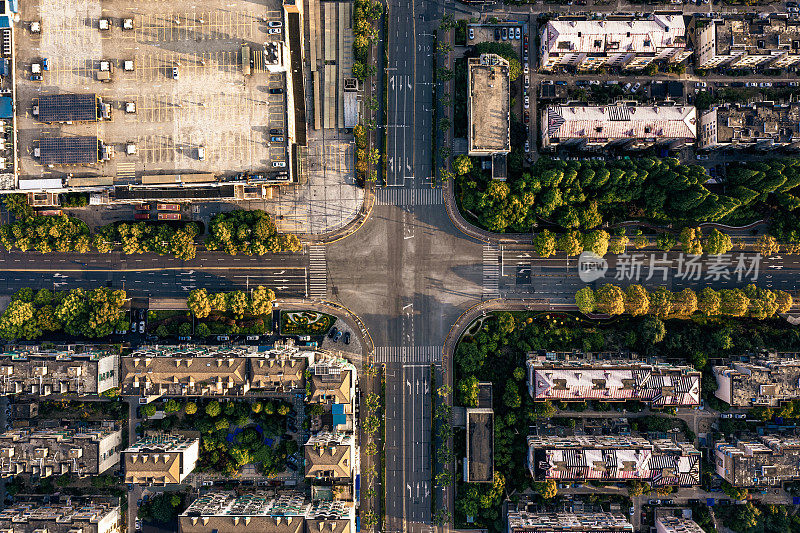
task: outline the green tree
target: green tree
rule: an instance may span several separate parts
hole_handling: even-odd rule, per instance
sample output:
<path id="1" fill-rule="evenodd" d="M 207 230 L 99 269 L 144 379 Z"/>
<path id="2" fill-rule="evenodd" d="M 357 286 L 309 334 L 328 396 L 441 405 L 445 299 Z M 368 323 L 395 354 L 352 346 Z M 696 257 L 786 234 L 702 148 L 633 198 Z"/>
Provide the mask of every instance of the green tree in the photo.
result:
<path id="1" fill-rule="evenodd" d="M 687 288 L 679 292 L 673 293 L 672 306 L 672 313 L 678 316 L 685 317 L 691 316 L 698 309 L 698 301 L 697 296 L 693 290 L 689 288 Z"/>
<path id="2" fill-rule="evenodd" d="M 572 231 L 564 234 L 558 239 L 557 244 L 558 249 L 565 252 L 569 256 L 575 256 L 580 254 L 583 250 L 583 246 L 580 233 L 576 231 Z"/>
<path id="3" fill-rule="evenodd" d="M 663 321 L 659 317 L 648 316 L 639 323 L 639 335 L 643 343 L 647 346 L 654 345 L 664 340 L 666 333 L 666 329 Z"/>
<path id="4" fill-rule="evenodd" d="M 640 316 L 648 313 L 649 309 L 649 296 L 647 291 L 643 286 L 636 284 L 629 286 L 625 291 L 624 304 L 625 312 L 633 316 Z"/>
<path id="5" fill-rule="evenodd" d="M 607 253 L 609 245 L 610 236 L 605 230 L 594 230 L 584 235 L 583 244 L 584 249 L 591 251 L 602 257 Z"/>
<path id="6" fill-rule="evenodd" d="M 212 309 L 211 301 L 208 294 L 207 290 L 203 288 L 204 289 L 196 289 L 191 291 L 187 299 L 187 305 L 189 309 L 196 317 L 201 319 L 207 317 L 210 313 Z"/>
<path id="7" fill-rule="evenodd" d="M 196 403 L 192 402 L 187 402 L 186 406 L 185 407 L 185 413 L 188 415 L 192 415 L 196 413 L 197 411 L 197 407 Z"/>
<path id="8" fill-rule="evenodd" d="M 141 407 L 141 411 L 142 415 L 149 418 L 150 417 L 154 416 L 156 413 L 156 408 L 155 404 L 151 403 L 149 403 Z"/>
<path id="9" fill-rule="evenodd" d="M 461 154 L 453 160 L 453 169 L 458 176 L 462 176 L 470 173 L 473 167 L 471 159 L 465 154 Z"/>
<path id="10" fill-rule="evenodd" d="M 175 400 L 174 399 L 170 399 L 165 403 L 164 408 L 165 413 L 173 413 L 179 411 L 181 407 L 179 403 Z"/>
<path id="11" fill-rule="evenodd" d="M 667 318 L 672 312 L 673 293 L 664 287 L 660 287 L 651 293 L 650 294 L 650 302 L 649 309 L 650 313 L 661 318 Z"/>
<path id="12" fill-rule="evenodd" d="M 554 498 L 557 494 L 557 483 L 553 480 L 548 480 L 543 482 L 534 482 L 534 490 L 544 499 L 550 499 Z"/>
<path id="13" fill-rule="evenodd" d="M 250 313 L 257 316 L 263 316 L 271 314 L 273 309 L 273 303 L 275 299 L 275 295 L 273 291 L 262 286 L 259 286 L 252 291 L 250 303 Z"/>
<path id="14" fill-rule="evenodd" d="M 775 237 L 768 235 L 763 235 L 758 238 L 756 245 L 756 250 L 763 256 L 768 257 L 772 255 L 777 254 L 780 250 L 780 246 Z"/>
<path id="15" fill-rule="evenodd" d="M 205 408 L 205 412 L 209 417 L 213 418 L 219 416 L 222 410 L 220 404 L 215 400 L 208 403 Z"/>
<path id="16" fill-rule="evenodd" d="M 704 314 L 708 316 L 713 316 L 720 313 L 721 299 L 719 293 L 710 287 L 705 287 L 700 292 L 698 296 L 698 309 Z"/>
<path id="17" fill-rule="evenodd" d="M 506 385 L 503 397 L 503 402 L 506 407 L 513 410 L 518 409 L 521 405 L 521 399 L 518 386 L 516 382 L 510 379 L 506 381 Z"/>
<path id="18" fill-rule="evenodd" d="M 473 375 L 461 379 L 458 384 L 458 389 L 460 393 L 463 405 L 467 407 L 477 407 L 478 391 L 478 379 Z"/>
<path id="19" fill-rule="evenodd" d="M 719 291 L 720 303 L 719 310 L 722 314 L 731 316 L 740 317 L 747 314 L 750 303 L 749 298 L 739 289 L 723 289 Z"/>
<path id="20" fill-rule="evenodd" d="M 603 314 L 612 315 L 622 314 L 624 311 L 624 292 L 618 287 L 610 284 L 606 284 L 595 291 L 596 311 Z"/>
<path id="21" fill-rule="evenodd" d="M 512 314 L 508 312 L 502 312 L 504 313 L 499 313 L 497 317 L 499 330 L 502 335 L 507 336 L 513 332 L 516 325 L 515 320 Z"/>
<path id="22" fill-rule="evenodd" d="M 575 297 L 576 304 L 580 312 L 587 314 L 591 313 L 595 310 L 596 304 L 594 293 L 591 287 L 586 286 L 577 291 Z"/>
<path id="23" fill-rule="evenodd" d="M 706 239 L 705 248 L 706 253 L 713 255 L 725 254 L 733 248 L 731 237 L 713 228 Z"/>
<path id="24" fill-rule="evenodd" d="M 537 253 L 543 257 L 549 257 L 555 255 L 556 251 L 556 239 L 554 234 L 548 230 L 544 230 L 541 232 L 536 234 L 533 239 L 533 246 Z"/>
<path id="25" fill-rule="evenodd" d="M 679 237 L 682 247 L 682 251 L 687 254 L 698 255 L 703 254 L 702 239 L 702 233 L 700 228 L 691 228 L 687 227 L 682 230 Z"/>
<path id="26" fill-rule="evenodd" d="M 195 336 L 200 337 L 207 337 L 212 334 L 208 325 L 204 323 L 199 323 L 201 324 L 198 324 L 195 330 Z"/>

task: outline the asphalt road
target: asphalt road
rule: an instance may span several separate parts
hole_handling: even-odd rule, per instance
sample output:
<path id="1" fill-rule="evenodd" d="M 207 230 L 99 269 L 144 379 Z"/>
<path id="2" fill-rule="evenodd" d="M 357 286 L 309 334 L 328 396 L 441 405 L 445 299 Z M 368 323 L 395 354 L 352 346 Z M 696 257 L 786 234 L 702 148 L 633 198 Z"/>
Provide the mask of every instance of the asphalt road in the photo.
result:
<path id="1" fill-rule="evenodd" d="M 45 255 L 37 253 L 5 252 L 0 254 L 0 293 L 11 293 L 23 287 L 58 289 L 82 287 L 91 288 L 106 286 L 125 289 L 131 297 L 149 296 L 176 297 L 186 296 L 193 288 L 204 287 L 218 291 L 250 288 L 262 285 L 272 288 L 278 297 L 304 297 L 307 290 L 308 257 L 303 254 L 282 253 L 266 256 L 230 256 L 218 253 L 198 252 L 198 257 L 190 262 L 153 254 L 139 254 L 126 256 L 119 253 L 103 254 L 52 253 Z"/>

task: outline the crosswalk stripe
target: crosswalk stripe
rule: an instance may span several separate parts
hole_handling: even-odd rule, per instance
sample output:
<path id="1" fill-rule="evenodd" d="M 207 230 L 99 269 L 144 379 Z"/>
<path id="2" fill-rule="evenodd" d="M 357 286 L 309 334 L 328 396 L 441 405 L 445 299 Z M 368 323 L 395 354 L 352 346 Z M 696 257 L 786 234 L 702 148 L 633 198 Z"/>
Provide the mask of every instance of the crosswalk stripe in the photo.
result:
<path id="1" fill-rule="evenodd" d="M 438 188 L 385 188 L 377 190 L 376 195 L 376 205 L 383 205 L 410 206 L 421 205 L 443 205 L 442 189 Z"/>
<path id="2" fill-rule="evenodd" d="M 116 174 L 117 178 L 128 179 L 135 178 L 135 163 L 129 162 L 116 162 Z"/>
<path id="3" fill-rule="evenodd" d="M 380 363 L 441 363 L 441 346 L 377 346 L 375 349 L 375 362 Z"/>
<path id="4" fill-rule="evenodd" d="M 323 299 L 327 298 L 327 264 L 325 246 L 309 246 L 309 297 L 314 298 Z"/>
<path id="5" fill-rule="evenodd" d="M 486 299 L 498 298 L 500 295 L 499 288 L 500 266 L 499 262 L 500 248 L 494 245 L 488 243 L 483 246 L 483 298 Z"/>

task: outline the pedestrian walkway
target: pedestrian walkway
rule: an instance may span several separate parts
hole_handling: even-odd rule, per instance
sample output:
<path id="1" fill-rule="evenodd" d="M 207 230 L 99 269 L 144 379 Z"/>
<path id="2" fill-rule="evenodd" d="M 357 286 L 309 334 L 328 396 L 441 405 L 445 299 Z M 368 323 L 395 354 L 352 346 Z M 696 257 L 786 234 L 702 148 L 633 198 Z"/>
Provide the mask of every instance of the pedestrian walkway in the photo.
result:
<path id="1" fill-rule="evenodd" d="M 420 363 L 437 364 L 441 363 L 441 358 L 442 346 L 379 346 L 375 348 L 375 363 Z"/>
<path id="2" fill-rule="evenodd" d="M 405 188 L 384 188 L 376 191 L 376 205 L 383 205 L 409 206 L 424 205 L 443 205 L 442 189 L 438 188 L 415 188 L 411 189 Z"/>
<path id="3" fill-rule="evenodd" d="M 131 162 L 116 162 L 116 178 L 122 180 L 131 179 L 135 179 L 135 163 Z"/>
<path id="4" fill-rule="evenodd" d="M 308 297 L 316 299 L 327 299 L 327 263 L 325 246 L 319 246 L 309 246 L 309 284 Z"/>
<path id="5" fill-rule="evenodd" d="M 500 297 L 499 287 L 500 267 L 499 259 L 501 252 L 500 248 L 495 245 L 486 243 L 483 248 L 483 300 Z"/>

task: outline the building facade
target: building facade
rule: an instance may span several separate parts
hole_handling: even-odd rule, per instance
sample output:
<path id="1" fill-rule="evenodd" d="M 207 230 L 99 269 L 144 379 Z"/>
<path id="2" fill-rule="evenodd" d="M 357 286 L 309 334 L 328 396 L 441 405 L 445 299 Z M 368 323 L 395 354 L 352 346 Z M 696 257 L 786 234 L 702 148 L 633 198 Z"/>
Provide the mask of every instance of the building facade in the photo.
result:
<path id="1" fill-rule="evenodd" d="M 773 358 L 756 359 L 750 362 L 733 361 L 726 365 L 712 367 L 717 383 L 716 397 L 732 406 L 739 407 L 753 407 L 757 406 L 776 407 L 782 402 L 800 398 L 800 358 L 794 358 L 798 354 L 774 354 Z"/>
<path id="2" fill-rule="evenodd" d="M 698 148 L 703 149 L 751 148 L 762 150 L 772 150 L 778 148 L 789 150 L 800 150 L 800 103 L 796 102 L 782 104 L 766 101 L 743 104 L 726 104 L 709 109 L 701 114 L 698 135 Z"/>
<path id="3" fill-rule="evenodd" d="M 625 104 L 601 106 L 553 105 L 543 108 L 540 121 L 542 147 L 546 150 L 555 150 L 561 147 L 580 150 L 594 150 L 611 147 L 619 149 L 637 150 L 657 145 L 669 148 L 677 148 L 696 141 L 697 112 L 694 106 L 632 106 Z"/>
<path id="4" fill-rule="evenodd" d="M 304 447 L 306 474 L 306 478 L 335 482 L 352 480 L 354 476 L 354 466 L 356 462 L 355 449 L 353 435 L 348 433 L 334 433 L 322 431 L 309 438 Z"/>
<path id="5" fill-rule="evenodd" d="M 122 440 L 122 432 L 114 427 L 105 427 L 97 429 L 76 428 L 31 429 L 14 429 L 0 435 L 0 473 L 4 476 L 27 474 L 38 477 L 48 477 L 53 475 L 72 474 L 82 477 L 101 474 L 119 463 Z"/>
<path id="6" fill-rule="evenodd" d="M 570 67 L 582 71 L 592 71 L 602 68 L 615 68 L 629 70 L 641 70 L 654 61 L 678 64 L 691 57 L 692 51 L 687 47 L 686 29 L 682 15 L 657 14 L 642 18 L 616 18 L 611 20 L 576 19 L 575 18 L 550 20 L 540 29 L 540 69 L 548 73 L 559 67 Z"/>
<path id="7" fill-rule="evenodd" d="M 695 49 L 696 67 L 700 69 L 726 68 L 735 69 L 753 69 L 784 68 L 798 64 L 800 57 L 800 23 L 784 14 L 775 13 L 770 16 L 760 17 L 754 14 L 734 16 L 711 20 L 700 20 L 695 23 Z"/>
<path id="8" fill-rule="evenodd" d="M 122 452 L 125 468 L 125 483 L 132 484 L 163 485 L 181 483 L 195 468 L 199 455 L 199 438 L 180 435 L 167 435 L 159 434 L 144 437 Z"/>
<path id="9" fill-rule="evenodd" d="M 690 407 L 700 405 L 701 372 L 688 367 L 663 364 L 654 365 L 636 361 L 602 361 L 584 362 L 579 360 L 566 362 L 554 362 L 528 359 L 528 393 L 536 400 L 583 401 L 587 400 L 616 401 L 636 400 L 648 402 L 654 407 Z"/>
<path id="10" fill-rule="evenodd" d="M 48 350 L 37 347 L 23 348 L 0 354 L 0 393 L 7 395 L 20 394 L 43 397 L 58 395 L 77 397 L 88 396 L 95 396 L 119 386 L 119 356 L 111 351 L 79 346 L 67 346 L 62 349 Z"/>
<path id="11" fill-rule="evenodd" d="M 66 501 L 65 503 L 49 504 L 33 502 L 21 502 L 0 511 L 0 530 L 9 533 L 122 533 L 123 529 L 121 509 L 118 504 L 96 501 L 80 502 Z"/>
<path id="12" fill-rule="evenodd" d="M 548 436 L 528 436 L 528 468 L 534 480 L 539 481 L 549 480 L 582 481 L 590 480 L 609 481 L 642 480 L 657 486 L 673 485 L 694 486 L 700 484 L 700 452 L 688 443 L 678 443 L 665 439 L 649 441 L 640 437 L 589 436 L 556 437 Z"/>
<path id="13" fill-rule="evenodd" d="M 634 529 L 631 523 L 622 515 L 604 512 L 596 513 L 544 513 L 509 510 L 508 515 L 508 533 L 633 533 Z"/>
<path id="14" fill-rule="evenodd" d="M 793 437 L 784 437 L 767 435 L 739 439 L 733 443 L 723 441 L 717 442 L 714 448 L 716 473 L 735 487 L 779 487 L 784 482 L 800 479 L 800 439 Z"/>
<path id="15" fill-rule="evenodd" d="M 339 501 L 327 501 L 309 502 L 302 493 L 284 493 L 274 496 L 259 492 L 247 494 L 235 495 L 231 493 L 213 492 L 201 496 L 194 501 L 179 518 L 179 533 L 355 533 L 355 510 L 353 505 Z"/>

